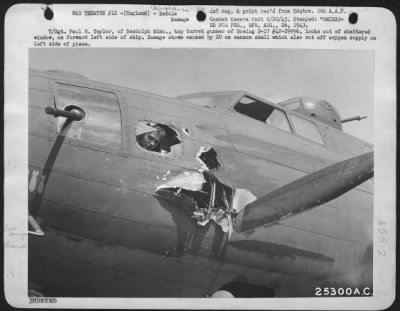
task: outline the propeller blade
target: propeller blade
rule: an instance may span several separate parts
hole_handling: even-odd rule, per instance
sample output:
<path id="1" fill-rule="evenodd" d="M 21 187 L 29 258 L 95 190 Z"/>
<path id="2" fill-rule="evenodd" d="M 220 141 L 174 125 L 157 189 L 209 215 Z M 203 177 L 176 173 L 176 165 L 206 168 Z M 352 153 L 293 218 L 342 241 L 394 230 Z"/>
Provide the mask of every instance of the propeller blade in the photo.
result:
<path id="1" fill-rule="evenodd" d="M 369 179 L 373 177 L 374 157 L 374 153 L 370 152 L 334 164 L 300 178 L 271 192 L 268 194 L 246 205 L 239 213 L 235 222 L 235 229 L 239 232 L 246 231 L 261 226 L 273 223 L 285 217 L 302 212 L 325 203 L 338 197 Z"/>

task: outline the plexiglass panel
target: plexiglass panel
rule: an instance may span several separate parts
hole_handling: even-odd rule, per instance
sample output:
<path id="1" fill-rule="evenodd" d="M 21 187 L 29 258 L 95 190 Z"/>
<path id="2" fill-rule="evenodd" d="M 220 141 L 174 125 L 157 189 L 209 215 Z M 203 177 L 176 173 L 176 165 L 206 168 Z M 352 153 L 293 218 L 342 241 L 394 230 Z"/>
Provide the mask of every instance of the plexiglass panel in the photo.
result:
<path id="1" fill-rule="evenodd" d="M 290 117 L 293 123 L 294 127 L 295 130 L 297 134 L 320 144 L 324 144 L 321 136 L 315 124 L 305 119 L 298 117 L 294 115 L 290 115 Z"/>

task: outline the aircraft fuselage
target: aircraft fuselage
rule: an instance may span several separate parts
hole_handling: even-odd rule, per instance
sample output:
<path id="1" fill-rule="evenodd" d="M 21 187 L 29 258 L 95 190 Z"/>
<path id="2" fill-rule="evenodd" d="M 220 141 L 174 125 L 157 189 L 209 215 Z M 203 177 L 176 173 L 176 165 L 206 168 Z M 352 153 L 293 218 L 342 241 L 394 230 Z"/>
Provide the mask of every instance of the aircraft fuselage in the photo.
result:
<path id="1" fill-rule="evenodd" d="M 368 181 L 334 200 L 308 211 L 280 221 L 271 226 L 261 227 L 242 233 L 236 231 L 226 232 L 213 220 L 201 226 L 193 217 L 194 198 L 191 194 L 196 183 L 189 181 L 201 168 L 207 170 L 207 161 L 201 161 L 202 150 L 214 149 L 219 166 L 209 170 L 219 183 L 234 192 L 240 189 L 259 197 L 309 173 L 341 160 L 372 150 L 372 146 L 340 131 L 315 122 L 324 140 L 323 145 L 253 120 L 232 110 L 223 112 L 205 108 L 180 100 L 53 73 L 30 71 L 29 87 L 29 210 L 45 232 L 45 236 L 29 235 L 29 282 L 38 285 L 47 296 L 128 297 L 188 297 L 203 296 L 233 282 L 259 286 L 265 289 L 265 295 L 294 296 L 312 296 L 314 287 L 329 283 L 341 286 L 358 286 L 369 284 L 372 277 L 372 254 L 373 198 L 372 181 Z M 151 122 L 168 126 L 176 132 L 180 142 L 178 148 L 166 154 L 146 150 L 138 144 L 138 125 L 142 122 Z M 85 110 L 85 120 L 68 122 L 45 113 L 48 105 L 60 109 L 78 106 Z M 182 192 L 158 188 L 179 174 L 188 175 L 188 181 L 180 186 Z"/>

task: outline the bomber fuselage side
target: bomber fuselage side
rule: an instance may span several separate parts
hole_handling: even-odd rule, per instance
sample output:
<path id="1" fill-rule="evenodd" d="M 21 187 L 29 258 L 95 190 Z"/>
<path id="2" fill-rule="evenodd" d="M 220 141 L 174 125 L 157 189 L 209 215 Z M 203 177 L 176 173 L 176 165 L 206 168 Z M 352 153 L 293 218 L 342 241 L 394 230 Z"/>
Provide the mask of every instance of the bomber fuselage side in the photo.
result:
<path id="1" fill-rule="evenodd" d="M 244 189 L 258 197 L 298 178 L 340 160 L 371 150 L 372 146 L 355 138 L 316 122 L 325 141 L 322 145 L 285 131 L 259 123 L 233 111 L 219 111 L 202 107 L 180 100 L 53 73 L 30 71 L 29 87 L 29 209 L 44 231 L 44 236 L 31 235 L 29 241 L 29 282 L 39 285 L 47 296 L 153 297 L 200 296 L 237 281 L 270 289 L 274 295 L 312 295 L 314 285 L 333 284 L 354 286 L 369 282 L 371 260 L 373 200 L 372 180 L 367 182 L 334 200 L 309 211 L 281 221 L 273 226 L 256 228 L 250 232 L 228 234 L 212 221 L 202 227 L 194 221 L 190 212 L 193 202 L 189 197 L 166 191 L 155 191 L 171 176 L 187 172 L 196 172 L 203 164 L 199 158 L 202 148 L 212 148 L 220 165 L 214 174 L 218 180 L 231 189 Z M 180 141 L 180 147 L 176 152 L 165 155 L 143 149 L 137 142 L 137 125 L 144 121 L 167 125 L 176 131 Z M 45 113 L 47 105 L 62 109 L 69 106 L 82 106 L 88 116 L 85 120 L 67 124 L 63 118 L 55 118 Z"/>

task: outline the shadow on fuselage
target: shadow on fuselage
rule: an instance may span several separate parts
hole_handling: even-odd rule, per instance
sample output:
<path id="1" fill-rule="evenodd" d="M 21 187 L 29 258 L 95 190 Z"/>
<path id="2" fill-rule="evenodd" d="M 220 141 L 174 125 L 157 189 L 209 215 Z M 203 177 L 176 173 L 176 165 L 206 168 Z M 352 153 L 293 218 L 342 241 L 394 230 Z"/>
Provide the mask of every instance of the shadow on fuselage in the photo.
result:
<path id="1" fill-rule="evenodd" d="M 176 226 L 177 239 L 175 248 L 170 256 L 182 257 L 186 254 L 197 255 L 214 258 L 223 259 L 227 244 L 227 235 L 222 231 L 220 227 L 213 222 L 209 222 L 204 226 L 197 224 L 195 220 L 192 217 L 194 210 L 194 203 L 193 199 L 184 194 L 177 195 L 169 190 L 162 189 L 157 191 L 155 198 L 159 201 L 161 207 L 162 207 L 170 213 Z"/>

